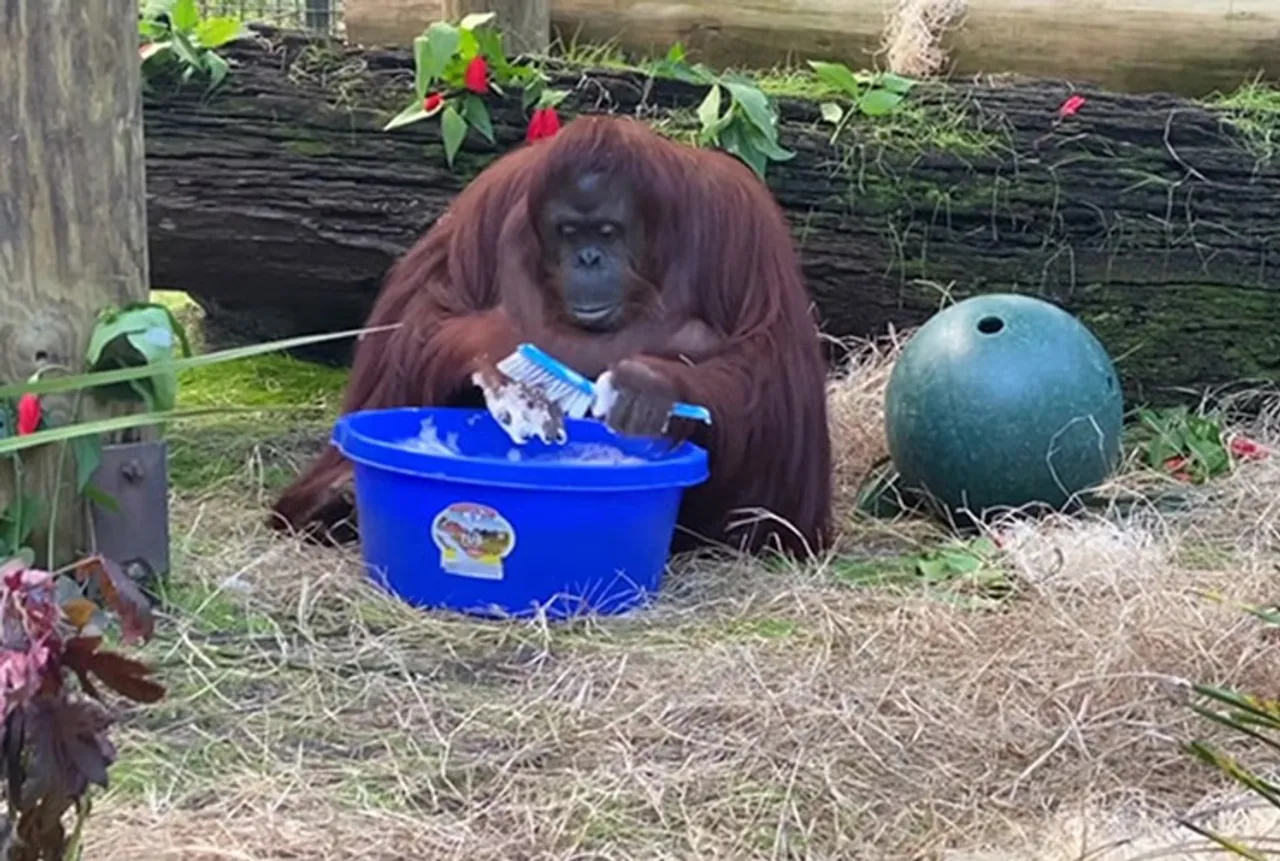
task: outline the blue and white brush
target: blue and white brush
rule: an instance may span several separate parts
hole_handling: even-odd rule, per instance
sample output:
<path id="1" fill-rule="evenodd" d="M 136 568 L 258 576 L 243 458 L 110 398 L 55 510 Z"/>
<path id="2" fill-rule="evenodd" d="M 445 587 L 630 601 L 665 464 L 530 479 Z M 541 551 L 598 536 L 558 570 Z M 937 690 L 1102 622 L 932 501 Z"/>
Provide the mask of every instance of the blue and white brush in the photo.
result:
<path id="1" fill-rule="evenodd" d="M 551 400 L 559 404 L 567 416 L 580 420 L 589 410 L 596 415 L 605 414 L 614 397 L 607 373 L 594 383 L 530 343 L 524 343 L 497 364 L 497 369 L 510 378 L 538 388 Z M 711 424 L 711 413 L 703 406 L 677 402 L 668 415 Z"/>

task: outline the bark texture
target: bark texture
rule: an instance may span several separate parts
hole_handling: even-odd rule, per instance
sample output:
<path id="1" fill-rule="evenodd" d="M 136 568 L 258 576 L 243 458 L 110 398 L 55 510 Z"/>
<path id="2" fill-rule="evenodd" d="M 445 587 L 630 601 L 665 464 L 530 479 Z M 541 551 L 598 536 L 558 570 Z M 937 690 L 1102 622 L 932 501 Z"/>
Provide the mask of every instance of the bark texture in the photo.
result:
<path id="1" fill-rule="evenodd" d="M 1126 96 L 1087 89 L 1079 112 L 1061 120 L 1058 108 L 1073 91 L 1064 83 L 990 79 L 982 84 L 919 87 L 903 110 L 887 118 L 859 118 L 834 137 L 816 102 L 781 98 L 782 142 L 797 154 L 790 162 L 770 164 L 767 181 L 792 220 L 810 289 L 830 335 L 866 335 L 921 323 L 946 297 L 1007 290 L 1041 295 L 1082 316 L 1117 358 L 1129 395 L 1156 402 L 1182 396 L 1181 389 L 1280 375 L 1280 304 L 1276 220 L 1280 210 L 1280 166 L 1262 156 L 1226 114 L 1170 96 Z M 228 89 L 206 100 L 197 90 L 157 90 L 148 97 L 146 115 L 149 213 L 153 286 L 189 291 L 207 307 L 216 338 L 250 340 L 361 325 L 387 266 L 426 229 L 463 185 L 498 154 L 522 142 L 527 119 L 516 101 L 491 104 L 497 145 L 470 136 L 452 171 L 445 163 L 435 122 L 386 133 L 379 127 L 412 93 L 412 58 L 404 51 L 362 50 L 266 31 L 259 42 L 238 47 Z M 676 135 L 693 129 L 702 87 L 603 71 L 567 76 L 556 84 L 573 88 L 565 113 L 608 111 L 643 116 Z"/>
<path id="2" fill-rule="evenodd" d="M 0 226 L 0 381 L 21 382 L 46 365 L 81 372 L 91 328 L 102 307 L 147 299 L 147 267 L 144 160 L 137 46 L 137 8 L 135 0 L 43 0 L 7 4 L 0 12 Z M 54 564 L 61 564 L 87 548 L 85 508 L 75 492 L 73 464 L 64 470 Z M 25 490 L 48 503 L 53 499 L 58 447 L 22 454 Z M 43 397 L 46 417 L 63 424 L 71 411 L 72 395 Z M 0 463 L 0 512 L 13 500 L 13 474 L 8 459 Z M 43 560 L 46 530 L 41 526 L 31 540 Z"/>

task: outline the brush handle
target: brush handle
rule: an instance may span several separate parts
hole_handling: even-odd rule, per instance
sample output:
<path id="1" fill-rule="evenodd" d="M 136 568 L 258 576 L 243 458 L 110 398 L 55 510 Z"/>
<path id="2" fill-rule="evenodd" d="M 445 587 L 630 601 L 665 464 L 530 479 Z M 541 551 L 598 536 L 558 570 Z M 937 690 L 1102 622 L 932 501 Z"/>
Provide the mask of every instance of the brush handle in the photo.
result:
<path id="1" fill-rule="evenodd" d="M 531 343 L 522 343 L 517 348 L 517 353 L 525 360 L 534 366 L 572 385 L 584 394 L 594 398 L 597 393 L 598 382 L 593 382 L 557 360 Z M 710 425 L 713 421 L 710 412 L 706 407 L 677 401 L 670 411 L 671 416 L 697 421 Z"/>
<path id="2" fill-rule="evenodd" d="M 556 376 L 587 394 L 594 393 L 594 384 L 587 378 L 562 363 L 531 343 L 522 343 L 517 348 L 518 353 L 536 366 Z"/>
<path id="3" fill-rule="evenodd" d="M 672 408 L 670 412 L 670 416 L 683 418 L 703 422 L 709 426 L 712 422 L 710 411 L 705 407 L 681 402 L 677 402 Z"/>

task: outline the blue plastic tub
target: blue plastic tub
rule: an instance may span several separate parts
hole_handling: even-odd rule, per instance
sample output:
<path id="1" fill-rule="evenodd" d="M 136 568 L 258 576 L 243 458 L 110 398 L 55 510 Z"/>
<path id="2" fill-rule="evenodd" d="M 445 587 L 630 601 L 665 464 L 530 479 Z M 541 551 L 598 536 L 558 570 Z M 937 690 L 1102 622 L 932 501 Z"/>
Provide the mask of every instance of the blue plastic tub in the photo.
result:
<path id="1" fill-rule="evenodd" d="M 364 562 L 373 580 L 411 605 L 489 616 L 527 616 L 539 611 L 554 619 L 582 613 L 616 614 L 643 604 L 659 591 L 683 489 L 704 482 L 708 475 L 707 452 L 689 442 L 672 449 L 664 442 L 616 437 L 598 420 L 567 421 L 568 447 L 603 444 L 639 462 L 606 463 L 556 458 L 557 448 L 535 440 L 517 447 L 485 409 L 408 408 L 351 413 L 338 420 L 331 441 L 354 465 L 356 501 Z M 427 419 L 448 449 L 426 450 L 415 444 Z"/>

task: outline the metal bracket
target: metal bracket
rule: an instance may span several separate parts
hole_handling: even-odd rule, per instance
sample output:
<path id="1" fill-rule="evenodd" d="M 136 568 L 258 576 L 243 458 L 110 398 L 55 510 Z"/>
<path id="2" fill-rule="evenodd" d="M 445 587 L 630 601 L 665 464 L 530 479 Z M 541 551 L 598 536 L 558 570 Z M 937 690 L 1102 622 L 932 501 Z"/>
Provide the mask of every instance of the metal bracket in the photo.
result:
<path id="1" fill-rule="evenodd" d="M 92 479 L 93 485 L 115 501 L 115 511 L 109 510 L 94 502 L 90 504 L 92 523 L 98 552 L 120 565 L 136 582 L 145 583 L 168 572 L 170 563 L 170 545 L 168 500 L 167 443 L 164 439 L 103 446 L 101 462 Z"/>

